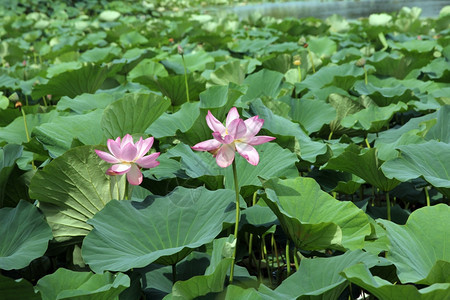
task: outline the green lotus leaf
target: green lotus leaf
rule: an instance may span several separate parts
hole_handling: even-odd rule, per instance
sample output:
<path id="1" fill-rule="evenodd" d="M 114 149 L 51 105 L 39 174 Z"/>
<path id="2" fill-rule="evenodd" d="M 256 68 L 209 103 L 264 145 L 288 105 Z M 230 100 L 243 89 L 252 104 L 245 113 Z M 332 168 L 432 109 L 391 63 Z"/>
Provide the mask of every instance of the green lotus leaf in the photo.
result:
<path id="1" fill-rule="evenodd" d="M 119 12 L 111 10 L 104 10 L 106 11 L 102 11 L 99 15 L 99 19 L 103 21 L 112 22 L 117 20 L 121 15 Z"/>
<path id="2" fill-rule="evenodd" d="M 336 115 L 336 110 L 329 104 L 325 102 L 319 100 L 299 99 L 290 98 L 290 106 L 289 115 L 293 121 L 301 124 L 306 130 L 308 134 L 319 131 L 324 124 L 328 124 L 335 119 Z"/>
<path id="3" fill-rule="evenodd" d="M 95 63 L 99 63 L 110 62 L 113 58 L 121 56 L 121 48 L 115 45 L 110 45 L 110 46 L 102 48 L 100 48 L 96 47 L 88 50 L 81 54 L 80 59 L 80 60 L 84 62 Z"/>
<path id="4" fill-rule="evenodd" d="M 136 31 L 131 31 L 121 34 L 119 40 L 121 45 L 126 46 L 124 47 L 130 48 L 130 47 L 144 44 L 148 43 L 149 40 L 144 36 L 138 32 Z"/>
<path id="5" fill-rule="evenodd" d="M 401 152 L 401 156 L 387 162 L 381 166 L 382 171 L 387 177 L 396 179 L 402 181 L 407 181 L 418 177 L 422 177 L 435 187 L 450 188 L 450 167 L 448 163 L 450 160 L 450 144 L 440 142 L 433 140 L 424 143 L 399 146 L 397 147 Z"/>
<path id="6" fill-rule="evenodd" d="M 242 229 L 249 232 L 262 236 L 265 232 L 273 226 L 278 224 L 277 219 L 271 209 L 266 206 L 255 205 L 245 209 L 242 213 L 242 219 L 239 224 L 242 224 Z"/>
<path id="7" fill-rule="evenodd" d="M 3 129 L 0 132 L 0 143 L 3 142 L 17 144 L 27 143 L 27 139 L 28 141 L 25 129 L 23 116 L 19 116 L 6 126 L 1 128 Z M 58 112 L 55 110 L 46 113 L 26 114 L 27 127 L 30 129 L 40 125 L 44 123 L 52 121 L 55 118 L 59 116 Z"/>
<path id="8" fill-rule="evenodd" d="M 328 100 L 332 107 L 334 107 L 336 111 L 336 118 L 330 122 L 331 137 L 333 133 L 343 133 L 349 130 L 341 126 L 341 121 L 347 116 L 351 115 L 358 112 L 363 109 L 363 106 L 359 103 L 346 96 L 341 95 L 339 94 L 333 93 L 329 95 Z"/>
<path id="9" fill-rule="evenodd" d="M 168 73 L 162 64 L 156 62 L 152 59 L 144 59 L 136 65 L 128 74 L 128 80 L 131 81 L 140 83 L 144 84 L 148 81 L 153 80 L 154 76 L 159 77 L 164 77 L 168 76 Z"/>
<path id="10" fill-rule="evenodd" d="M 242 84 L 244 80 L 246 73 L 248 62 L 243 63 L 239 60 L 235 60 L 225 64 L 216 69 L 210 76 L 210 80 L 214 83 L 220 85 L 227 85 L 231 82 L 238 84 Z"/>
<path id="11" fill-rule="evenodd" d="M 291 136 L 296 138 L 300 145 L 300 154 L 301 158 L 312 163 L 316 162 L 317 156 L 327 153 L 327 146 L 323 143 L 314 141 L 302 130 L 300 126 L 287 119 L 275 114 L 263 104 L 261 100 L 257 99 L 250 104 L 250 108 L 253 113 L 265 120 L 263 128 L 266 129 L 274 134 L 284 136 Z"/>
<path id="12" fill-rule="evenodd" d="M 94 128 L 99 128 L 103 110 L 97 108 L 97 110 L 81 115 L 58 116 L 53 119 L 52 120 L 34 128 L 32 134 L 49 152 L 52 157 L 57 157 L 61 155 L 72 147 L 72 142 L 75 138 L 83 144 L 93 145 L 100 144 L 105 138 L 102 132 L 98 130 L 91 130 Z"/>
<path id="13" fill-rule="evenodd" d="M 335 199 L 328 194 L 322 191 L 314 179 L 298 177 L 297 178 L 284 180 L 276 179 L 272 179 L 263 183 L 267 196 L 264 200 L 278 218 L 283 229 L 294 242 L 298 248 L 314 250 L 330 248 L 341 249 L 361 249 L 363 245 L 365 237 L 371 233 L 371 229 L 368 218 L 363 211 L 358 208 L 351 202 L 342 202 Z"/>
<path id="14" fill-rule="evenodd" d="M 292 56 L 289 54 L 283 53 L 285 54 L 273 53 L 260 59 L 263 61 L 263 67 L 266 69 L 282 73 L 284 74 L 291 68 L 292 64 Z"/>
<path id="15" fill-rule="evenodd" d="M 35 206 L 23 200 L 14 208 L 4 208 L 0 209 L 0 218 L 2 221 L 2 226 L 0 229 L 0 269 L 8 270 L 25 268 L 32 260 L 43 255 L 47 249 L 49 240 L 52 239 L 51 229 L 45 221 L 42 215 Z"/>
<path id="16" fill-rule="evenodd" d="M 36 293 L 32 284 L 23 278 L 15 280 L 6 276 L 0 275 L 0 293 L 5 299 L 12 300 L 21 300 L 25 299 L 34 300 L 42 300 L 40 293 Z"/>
<path id="17" fill-rule="evenodd" d="M 303 81 L 295 84 L 297 94 L 298 93 L 304 90 L 318 90 L 324 87 L 331 85 L 337 86 L 345 90 L 350 89 L 356 81 L 364 75 L 363 69 L 358 67 L 351 63 L 335 66 L 327 66 L 323 67 L 315 73 L 309 76 Z"/>
<path id="18" fill-rule="evenodd" d="M 346 148 L 344 152 L 337 156 L 330 159 L 321 169 L 329 169 L 343 171 L 351 173 L 363 179 L 367 182 L 384 191 L 389 191 L 396 187 L 400 182 L 395 179 L 390 179 L 384 175 L 380 168 L 382 162 L 377 157 L 375 148 L 361 151 L 361 148 L 354 144 L 351 144 Z"/>
<path id="19" fill-rule="evenodd" d="M 101 120 L 101 126 L 106 137 L 114 139 L 118 137 L 122 137 L 128 134 L 142 133 L 158 118 L 163 114 L 170 105 L 169 100 L 165 99 L 158 95 L 154 94 L 143 94 L 133 93 L 125 96 L 121 99 L 111 104 L 104 110 L 102 119 Z"/>
<path id="20" fill-rule="evenodd" d="M 431 128 L 425 136 L 425 139 L 429 140 L 433 139 L 441 142 L 449 144 L 450 142 L 450 130 L 447 129 L 450 128 L 450 105 L 444 105 L 437 113 L 437 121 L 435 125 Z"/>
<path id="21" fill-rule="evenodd" d="M 392 41 L 389 44 L 390 47 L 394 49 L 400 50 L 404 50 L 406 52 L 419 52 L 417 53 L 429 52 L 433 50 L 437 45 L 437 41 L 435 40 L 426 40 L 412 39 L 401 43 L 397 43 Z"/>
<path id="22" fill-rule="evenodd" d="M 106 93 L 88 94 L 84 93 L 86 94 L 79 95 L 72 99 L 64 95 L 58 102 L 56 106 L 58 111 L 70 110 L 78 114 L 86 113 L 92 110 L 99 109 L 104 109 L 110 104 L 115 101 L 122 96 L 120 93 Z"/>
<path id="23" fill-rule="evenodd" d="M 150 81 L 144 83 L 153 90 L 162 92 L 161 93 L 170 99 L 173 106 L 179 106 L 187 101 L 186 94 L 185 75 L 174 75 L 176 76 L 171 76 L 154 78 Z M 190 101 L 194 101 L 198 99 L 200 93 L 205 90 L 205 82 L 204 78 L 200 77 L 195 74 L 189 73 L 187 77 L 189 89 L 189 95 Z"/>
<path id="24" fill-rule="evenodd" d="M 323 299 L 338 299 L 342 292 L 348 285 L 347 280 L 339 274 L 344 270 L 351 265 L 361 264 L 370 267 L 385 263 L 383 259 L 379 258 L 375 255 L 364 252 L 359 249 L 354 251 L 349 251 L 344 254 L 337 256 L 325 258 L 303 259 L 300 263 L 299 269 L 291 276 L 282 282 L 282 284 L 275 289 L 275 292 L 282 294 L 288 299 L 311 299 L 312 296 L 319 296 Z"/>
<path id="25" fill-rule="evenodd" d="M 329 192 L 335 192 L 347 194 L 352 194 L 356 192 L 364 182 L 362 179 L 352 174 L 345 172 L 341 172 L 329 170 L 323 170 L 313 169 L 308 175 L 308 177 L 314 178 L 321 186 L 324 191 Z"/>
<path id="26" fill-rule="evenodd" d="M 245 103 L 246 101 L 250 101 L 256 98 L 264 96 L 275 98 L 278 94 L 281 88 L 281 83 L 283 78 L 283 74 L 278 72 L 266 69 L 262 69 L 262 70 L 256 73 L 252 74 L 245 78 L 244 83 L 246 85 L 248 85 L 248 89 L 246 93 L 243 97 L 241 101 Z"/>
<path id="27" fill-rule="evenodd" d="M 425 54 L 426 55 L 405 55 L 397 51 L 393 51 L 392 53 L 382 52 L 375 52 L 372 56 L 367 59 L 367 63 L 375 67 L 376 71 L 376 75 L 383 76 L 390 76 L 394 77 L 398 79 L 403 79 L 413 70 L 425 66 L 429 61 L 429 56 Z"/>
<path id="28" fill-rule="evenodd" d="M 5 189 L 10 175 L 13 170 L 16 160 L 22 156 L 23 146 L 12 144 L 8 144 L 1 148 L 0 149 L 0 208 L 4 207 L 5 199 Z"/>
<path id="29" fill-rule="evenodd" d="M 450 271 L 450 253 L 448 244 L 449 242 L 450 229 L 446 225 L 450 216 L 450 207 L 444 204 L 439 204 L 434 206 L 421 208 L 413 212 L 409 217 L 406 225 L 398 225 L 386 220 L 377 220 L 385 229 L 390 242 L 390 250 L 387 257 L 397 268 L 397 274 L 402 283 L 414 283 L 430 285 L 434 283 L 448 283 Z"/>
<path id="30" fill-rule="evenodd" d="M 73 70 L 59 74 L 49 79 L 48 82 L 34 86 L 32 93 L 33 98 L 37 99 L 50 94 L 55 98 L 59 98 L 62 96 L 66 96 L 73 98 L 84 93 L 95 93 L 95 91 L 99 89 L 107 77 L 109 70 L 107 67 L 100 66 L 92 64 L 86 64 L 79 69 Z"/>
<path id="31" fill-rule="evenodd" d="M 323 37 L 314 38 L 308 41 L 308 46 L 309 50 L 321 58 L 328 57 L 329 57 L 334 53 L 336 52 L 337 46 L 335 42 L 327 36 L 323 36 Z"/>
<path id="32" fill-rule="evenodd" d="M 123 290 L 130 286 L 130 279 L 127 275 L 120 273 L 113 274 L 108 272 L 101 274 L 94 274 L 90 272 L 77 272 L 62 268 L 59 268 L 55 273 L 45 276 L 38 281 L 36 288 L 41 294 L 43 300 L 62 299 L 70 299 L 103 300 L 116 299 Z"/>
<path id="33" fill-rule="evenodd" d="M 0 110 L 5 110 L 8 106 L 10 102 L 8 98 L 3 95 L 3 92 L 0 92 Z"/>
<path id="34" fill-rule="evenodd" d="M 405 86 L 399 81 L 392 85 L 388 85 L 388 83 L 384 81 L 378 82 L 372 79 L 376 78 L 371 76 L 370 76 L 368 80 L 368 85 L 363 81 L 359 81 L 355 84 L 354 88 L 356 92 L 362 95 L 366 95 L 370 97 L 378 106 L 386 106 L 400 102 L 406 103 L 412 100 L 418 100 L 418 98 L 415 94 L 412 89 Z M 381 86 L 375 85 L 377 84 L 381 84 Z"/>
<path id="35" fill-rule="evenodd" d="M 184 55 L 184 60 L 188 72 L 203 71 L 205 70 L 207 64 L 214 63 L 214 58 L 208 53 L 204 51 L 200 51 L 196 52 L 192 52 Z M 184 74 L 183 60 L 181 55 L 176 54 L 161 62 L 172 69 L 178 74 Z"/>
<path id="36" fill-rule="evenodd" d="M 377 276 L 373 276 L 370 272 L 368 266 L 361 264 L 357 264 L 345 269 L 341 274 L 351 282 L 365 289 L 379 299 L 416 299 L 421 300 L 444 299 L 448 297 L 448 293 L 450 289 L 450 283 L 439 283 L 420 289 L 413 285 L 404 285 L 394 284 Z"/>
<path id="37" fill-rule="evenodd" d="M 224 289 L 224 283 L 232 262 L 232 251 L 228 251 L 233 248 L 229 246 L 233 243 L 234 237 L 230 236 L 226 238 L 215 239 L 213 242 L 213 248 L 211 260 L 209 267 L 205 270 L 205 274 L 194 276 L 185 281 L 177 281 L 173 286 L 171 295 L 172 299 L 194 299 L 209 293 L 220 292 Z"/>
<path id="38" fill-rule="evenodd" d="M 279 176 L 284 176 L 291 177 L 297 174 L 295 163 L 298 160 L 295 154 L 286 149 L 283 149 L 275 143 L 266 143 L 261 145 L 255 146 L 260 156 L 260 161 L 258 165 L 254 166 L 249 163 L 237 153 L 235 157 L 237 170 L 238 181 L 241 188 L 247 186 L 261 186 L 261 182 L 259 181 L 258 177 L 266 179 Z M 195 152 L 188 146 L 184 144 L 179 144 L 168 151 L 169 157 L 181 157 L 181 167 L 190 178 L 198 178 L 207 182 L 210 180 L 217 180 L 217 178 L 207 179 L 209 178 L 199 178 L 204 176 L 214 176 L 223 175 L 225 178 L 225 188 L 234 189 L 233 176 L 232 168 L 220 168 L 211 154 L 206 152 Z"/>
<path id="39" fill-rule="evenodd" d="M 166 197 L 148 196 L 144 202 L 112 201 L 89 222 L 94 228 L 84 240 L 82 250 L 84 261 L 96 272 L 102 272 L 106 270 L 124 271 L 137 267 L 144 267 L 155 261 L 166 264 L 174 264 L 181 260 L 195 248 L 210 242 L 220 233 L 224 221 L 232 218 L 234 214 L 233 202 L 234 196 L 232 190 L 223 190 L 209 191 L 205 188 L 189 189 L 178 187 Z"/>
<path id="40" fill-rule="evenodd" d="M 184 133 L 188 131 L 193 125 L 195 121 L 199 118 L 200 112 L 199 106 L 199 102 L 195 102 L 193 103 L 186 103 L 182 104 L 180 108 L 177 112 L 169 114 L 165 112 L 154 122 L 148 127 L 145 133 L 149 134 L 157 138 L 173 136 L 177 135 L 177 131 Z"/>
<path id="41" fill-rule="evenodd" d="M 125 176 L 110 177 L 105 174 L 110 164 L 100 159 L 95 152 L 93 146 L 81 146 L 70 150 L 52 161 L 42 169 L 37 171 L 30 184 L 30 197 L 41 201 L 39 206 L 46 216 L 47 220 L 52 229 L 55 240 L 62 241 L 79 236 L 84 236 L 93 228 L 85 222 L 91 218 L 99 211 L 112 199 L 122 199 L 125 191 L 124 187 L 126 180 Z"/>
<path id="42" fill-rule="evenodd" d="M 367 108 L 359 111 L 351 115 L 344 117 L 341 121 L 341 125 L 348 128 L 352 128 L 356 130 L 364 130 L 370 132 L 378 132 L 384 127 L 388 125 L 392 117 L 398 112 L 402 111 L 406 111 L 409 107 L 404 103 L 399 103 L 395 104 L 391 104 L 384 107 L 380 107 L 376 105 L 371 105 Z"/>

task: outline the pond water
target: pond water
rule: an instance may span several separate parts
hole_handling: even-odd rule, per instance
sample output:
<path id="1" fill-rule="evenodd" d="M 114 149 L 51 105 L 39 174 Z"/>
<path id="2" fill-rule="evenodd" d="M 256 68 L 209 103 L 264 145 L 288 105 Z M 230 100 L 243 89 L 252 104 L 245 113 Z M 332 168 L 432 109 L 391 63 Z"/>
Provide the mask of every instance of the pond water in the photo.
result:
<path id="1" fill-rule="evenodd" d="M 334 14 L 340 15 L 346 18 L 351 18 L 366 17 L 373 13 L 390 12 L 399 10 L 403 7 L 420 7 L 422 11 L 421 17 L 435 17 L 439 15 L 439 11 L 445 6 L 450 4 L 450 0 L 370 0 L 364 1 L 350 1 L 330 2 L 308 1 L 296 1 L 280 3 L 273 3 L 251 4 L 243 6 L 237 6 L 230 9 L 241 18 L 244 18 L 256 12 L 258 12 L 263 15 L 281 18 L 291 17 L 298 18 L 311 17 L 322 18 L 326 18 Z"/>

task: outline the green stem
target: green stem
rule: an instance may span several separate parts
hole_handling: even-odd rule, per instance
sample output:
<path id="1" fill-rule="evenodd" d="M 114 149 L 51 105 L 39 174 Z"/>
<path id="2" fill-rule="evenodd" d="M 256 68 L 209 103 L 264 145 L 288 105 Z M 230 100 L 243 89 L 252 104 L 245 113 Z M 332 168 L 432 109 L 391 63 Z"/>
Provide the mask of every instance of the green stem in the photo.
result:
<path id="1" fill-rule="evenodd" d="M 46 97 L 44 95 L 42 98 L 44 103 L 44 106 L 48 107 L 46 106 L 48 106 L 46 101 Z"/>
<path id="2" fill-rule="evenodd" d="M 364 73 L 365 85 L 369 84 L 368 83 L 368 80 L 367 71 L 365 67 L 363 66 Z"/>
<path id="3" fill-rule="evenodd" d="M 22 114 L 24 122 L 24 127 L 26 135 L 27 141 L 28 142 L 30 142 L 30 137 L 27 124 L 25 111 L 24 110 L 23 108 L 20 108 L 20 110 Z M 31 162 L 33 169 L 36 169 L 36 167 L 34 163 L 34 161 L 32 158 Z"/>
<path id="4" fill-rule="evenodd" d="M 176 281 L 177 274 L 176 271 L 176 263 L 174 264 L 172 264 L 172 282 L 175 283 Z"/>
<path id="5" fill-rule="evenodd" d="M 370 144 L 367 139 L 367 138 L 366 136 L 365 141 L 366 145 L 369 150 L 371 148 Z"/>
<path id="6" fill-rule="evenodd" d="M 185 79 L 186 93 L 186 98 L 188 103 L 190 102 L 189 95 L 189 89 L 187 75 L 187 70 L 184 58 L 184 55 L 182 55 L 181 54 L 184 68 Z"/>
<path id="7" fill-rule="evenodd" d="M 125 189 L 124 196 L 125 200 L 128 200 L 129 184 L 127 181 L 125 184 Z"/>
<path id="8" fill-rule="evenodd" d="M 430 206 L 430 199 L 427 186 L 425 186 L 424 189 L 426 197 L 426 205 L 429 206 Z"/>
<path id="9" fill-rule="evenodd" d="M 310 50 L 309 49 L 308 47 L 307 49 L 308 53 L 310 61 L 311 61 L 311 64 L 313 72 L 314 73 L 316 72 L 315 67 L 313 60 L 313 58 Z"/>
<path id="10" fill-rule="evenodd" d="M 302 80 L 302 75 L 300 66 L 298 66 L 298 68 L 299 80 L 297 81 L 301 82 Z"/>
<path id="11" fill-rule="evenodd" d="M 291 274 L 290 257 L 289 241 L 287 241 L 286 246 L 286 256 L 287 272 L 287 273 L 288 278 Z"/>
<path id="12" fill-rule="evenodd" d="M 237 245 L 238 234 L 239 222 L 240 209 L 239 196 L 239 188 L 237 174 L 237 170 L 235 160 L 233 160 L 232 167 L 233 171 L 234 183 L 236 198 L 236 220 L 235 225 L 234 236 L 236 240 L 236 244 L 233 252 L 231 268 L 230 273 L 230 283 L 232 283 L 233 279 L 234 271 L 234 267 L 236 255 Z"/>
<path id="13" fill-rule="evenodd" d="M 328 137 L 328 140 L 331 140 L 333 133 L 333 131 L 331 131 Z"/>
<path id="14" fill-rule="evenodd" d="M 299 268 L 299 264 L 297 256 L 297 249 L 298 248 L 294 247 L 294 263 L 297 271 Z"/>
<path id="15" fill-rule="evenodd" d="M 386 192 L 386 196 L 387 208 L 387 217 L 390 222 L 391 220 L 391 205 L 390 201 L 389 192 Z"/>
<path id="16" fill-rule="evenodd" d="M 249 251 L 249 257 L 251 258 L 253 242 L 253 234 L 250 234 L 249 237 L 249 248 L 248 253 Z M 257 192 L 254 192 L 252 201 L 252 205 L 253 207 L 256 203 L 256 200 Z"/>

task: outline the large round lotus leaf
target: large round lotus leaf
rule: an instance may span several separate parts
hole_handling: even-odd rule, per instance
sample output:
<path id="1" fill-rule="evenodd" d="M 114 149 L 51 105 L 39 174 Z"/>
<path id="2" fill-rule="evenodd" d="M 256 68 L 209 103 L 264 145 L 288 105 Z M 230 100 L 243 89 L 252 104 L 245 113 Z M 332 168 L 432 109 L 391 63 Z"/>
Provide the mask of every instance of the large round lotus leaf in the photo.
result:
<path id="1" fill-rule="evenodd" d="M 106 137 L 114 139 L 118 137 L 122 137 L 127 134 L 142 133 L 170 106 L 170 101 L 155 94 L 129 94 L 122 99 L 112 103 L 104 110 L 101 125 Z"/>
<path id="2" fill-rule="evenodd" d="M 233 191 L 229 190 L 223 190 L 209 191 L 202 187 L 195 189 L 188 189 L 180 187 L 165 197 L 149 196 L 141 203 L 125 201 L 112 201 L 88 223 L 94 225 L 94 230 L 85 238 L 82 249 L 83 259 L 96 272 L 102 272 L 106 270 L 124 271 L 137 267 L 143 267 L 157 260 L 166 264 L 173 264 L 184 258 L 190 250 L 212 241 L 222 231 L 222 223 L 229 220 L 234 216 Z M 182 255 L 175 255 L 183 251 Z"/>
<path id="3" fill-rule="evenodd" d="M 339 201 L 322 191 L 316 181 L 312 178 L 308 178 L 296 177 L 298 178 L 285 180 L 275 179 L 271 179 L 263 184 L 268 198 L 264 199 L 277 216 L 283 229 L 295 243 L 299 248 L 313 250 L 330 248 L 341 249 L 361 249 L 364 243 L 364 238 L 371 234 L 371 228 L 366 214 L 352 203 Z"/>
<path id="4" fill-rule="evenodd" d="M 351 282 L 365 289 L 379 299 L 410 299 L 425 300 L 444 299 L 448 299 L 450 287 L 450 283 L 439 283 L 420 289 L 413 285 L 404 285 L 394 284 L 377 276 L 373 276 L 370 272 L 368 266 L 361 264 L 356 264 L 346 269 L 342 272 L 342 276 L 346 277 Z"/>
<path id="5" fill-rule="evenodd" d="M 286 296 L 285 299 L 297 299 L 301 296 L 317 296 L 321 295 L 321 299 L 338 299 L 343 290 L 347 287 L 348 283 L 345 278 L 339 274 L 347 267 L 360 263 L 369 267 L 385 263 L 383 258 L 379 258 L 375 255 L 364 252 L 360 250 L 349 251 L 342 255 L 333 257 L 323 258 L 305 259 L 301 260 L 299 268 L 294 274 L 282 282 L 283 283 L 274 290 Z"/>
<path id="6" fill-rule="evenodd" d="M 397 147 L 401 152 L 401 156 L 395 159 L 386 162 L 381 168 L 386 176 L 400 180 L 405 181 L 419 177 L 422 177 L 436 187 L 450 188 L 450 144 L 432 140 L 425 143 L 399 146 Z"/>
<path id="7" fill-rule="evenodd" d="M 411 283 L 428 284 L 448 282 L 450 271 L 450 228 L 449 224 L 450 216 L 450 206 L 443 204 L 439 204 L 431 207 L 424 207 L 415 211 L 410 215 L 406 225 L 398 225 L 386 220 L 378 220 L 386 229 L 387 235 L 390 241 L 390 250 L 386 258 L 394 263 L 397 268 L 397 273 L 398 277 L 402 283 Z"/>
<path id="8" fill-rule="evenodd" d="M 380 168 L 381 161 L 379 161 L 376 155 L 376 149 L 372 148 L 361 154 L 361 150 L 356 144 L 352 144 L 347 147 L 343 153 L 336 157 L 331 158 L 326 165 L 320 168 L 326 169 L 330 169 L 348 172 L 354 174 L 363 179 L 367 182 L 384 191 L 389 191 L 396 187 L 400 182 L 395 179 L 388 179 L 383 173 Z"/>
<path id="9" fill-rule="evenodd" d="M 36 285 L 36 289 L 41 292 L 42 300 L 65 299 L 101 300 L 117 299 L 115 298 L 130 285 L 130 279 L 127 275 L 120 273 L 113 274 L 108 272 L 101 274 L 94 274 L 90 272 L 77 272 L 69 270 L 60 267 L 55 273 L 46 276 L 40 279 Z"/>
<path id="10" fill-rule="evenodd" d="M 40 84 L 33 87 L 32 96 L 34 99 L 38 99 L 47 95 L 50 94 L 54 97 L 58 98 L 62 96 L 67 96 L 72 98 L 83 93 L 95 93 L 95 91 L 99 89 L 107 77 L 109 70 L 107 67 L 103 67 L 91 64 L 87 64 L 79 69 L 66 71 L 51 78 L 44 84 Z"/>
<path id="11" fill-rule="evenodd" d="M 43 255 L 47 249 L 48 245 L 48 241 L 52 239 L 51 229 L 45 221 L 42 215 L 35 206 L 25 201 L 21 200 L 16 208 L 4 208 L 0 209 L 0 218 L 2 225 L 0 228 L 0 269 L 8 270 L 25 268 L 32 260 Z"/>
<path id="12" fill-rule="evenodd" d="M 25 299 L 30 300 L 42 300 L 40 294 L 35 292 L 32 284 L 23 278 L 15 280 L 6 276 L 0 275 L 0 294 L 2 297 L 2 299 L 13 300 L 21 300 Z"/>
<path id="13" fill-rule="evenodd" d="M 110 165 L 99 158 L 95 152 L 93 146 L 81 146 L 68 151 L 48 164 L 44 168 L 37 171 L 30 184 L 30 197 L 41 201 L 39 206 L 47 217 L 47 221 L 52 228 L 55 239 L 62 241 L 78 236 L 84 236 L 93 228 L 85 222 L 91 218 L 99 211 L 112 199 L 123 199 L 125 180 L 125 176 L 110 177 L 104 173 Z"/>

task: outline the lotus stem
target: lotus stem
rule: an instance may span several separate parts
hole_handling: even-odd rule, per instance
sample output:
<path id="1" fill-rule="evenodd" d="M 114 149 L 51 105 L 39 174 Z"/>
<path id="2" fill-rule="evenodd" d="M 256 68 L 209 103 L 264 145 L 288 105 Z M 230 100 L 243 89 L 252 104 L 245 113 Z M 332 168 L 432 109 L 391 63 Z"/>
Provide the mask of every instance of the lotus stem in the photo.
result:
<path id="1" fill-rule="evenodd" d="M 26 115 L 24 110 L 20 105 L 19 109 L 21 112 L 23 117 L 24 123 L 24 127 L 26 135 L 27 141 L 28 142 L 30 142 L 30 137 L 29 133 L 26 119 Z M 31 162 L 33 169 L 36 169 L 36 167 L 34 163 L 34 161 L 32 158 Z"/>
<path id="2" fill-rule="evenodd" d="M 370 143 L 368 141 L 366 136 L 365 141 L 366 145 L 368 149 L 371 149 Z"/>
<path id="3" fill-rule="evenodd" d="M 297 256 L 297 249 L 298 248 L 294 247 L 294 262 L 296 270 L 296 272 L 299 268 L 299 264 Z"/>
<path id="4" fill-rule="evenodd" d="M 238 237 L 239 219 L 240 212 L 239 193 L 239 188 L 237 174 L 236 162 L 233 159 L 232 166 L 234 180 L 234 184 L 236 197 L 236 217 L 234 235 L 236 240 L 236 244 L 233 252 L 231 268 L 230 273 L 230 283 L 233 283 L 234 268 L 236 256 L 237 244 Z"/>
<path id="5" fill-rule="evenodd" d="M 333 131 L 331 131 L 328 137 L 328 140 L 331 140 L 333 133 Z"/>
<path id="6" fill-rule="evenodd" d="M 426 197 L 426 205 L 429 206 L 430 206 L 430 199 L 428 191 L 428 187 L 426 186 L 425 185 L 424 189 Z"/>
<path id="7" fill-rule="evenodd" d="M 288 240 L 286 244 L 286 257 L 287 273 L 288 278 L 291 274 L 290 257 L 289 240 Z"/>
<path id="8" fill-rule="evenodd" d="M 46 99 L 46 98 L 44 95 L 42 98 L 44 103 L 44 107 L 45 105 L 47 108 L 48 105 Z"/>
<path id="9" fill-rule="evenodd" d="M 176 270 L 176 263 L 175 263 L 173 264 L 172 265 L 172 281 L 175 285 L 177 275 Z"/>
<path id="10" fill-rule="evenodd" d="M 182 53 L 181 55 L 183 63 L 185 79 L 186 93 L 186 98 L 188 103 L 190 102 L 189 95 L 189 89 L 187 75 L 187 71 L 186 64 L 184 59 L 184 55 Z"/>
<path id="11" fill-rule="evenodd" d="M 272 285 L 271 270 L 269 263 L 269 259 L 266 245 L 265 240 L 265 234 L 263 234 L 261 242 L 262 242 L 262 246 L 264 255 L 266 262 L 266 266 L 268 274 L 270 284 Z"/>
<path id="12" fill-rule="evenodd" d="M 298 77 L 299 77 L 298 81 L 301 82 L 302 80 L 302 75 L 300 65 L 298 67 Z"/>
<path id="13" fill-rule="evenodd" d="M 316 72 L 314 63 L 312 55 L 310 50 L 309 49 L 308 47 L 307 49 L 308 53 L 310 61 L 311 61 L 311 64 L 313 72 L 314 73 Z"/>
<path id="14" fill-rule="evenodd" d="M 365 85 L 369 84 L 368 83 L 368 78 L 367 71 L 364 65 L 363 67 L 364 75 Z"/>
<path id="15" fill-rule="evenodd" d="M 251 259 L 253 239 L 253 235 L 254 234 L 250 233 L 249 238 L 249 248 L 248 253 L 249 251 L 249 256 Z M 256 200 L 257 192 L 254 192 L 252 201 L 252 205 L 253 207 L 256 203 Z"/>
<path id="16" fill-rule="evenodd" d="M 387 210 L 387 217 L 390 222 L 391 220 L 391 205 L 390 201 L 389 192 L 386 192 L 386 196 Z"/>

